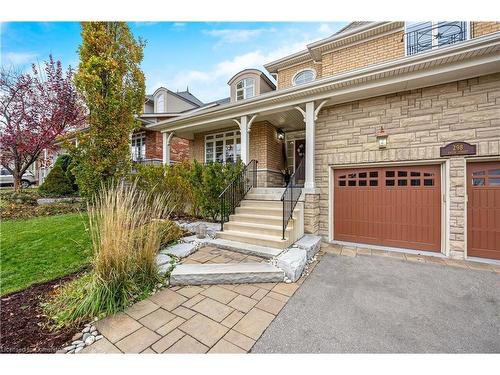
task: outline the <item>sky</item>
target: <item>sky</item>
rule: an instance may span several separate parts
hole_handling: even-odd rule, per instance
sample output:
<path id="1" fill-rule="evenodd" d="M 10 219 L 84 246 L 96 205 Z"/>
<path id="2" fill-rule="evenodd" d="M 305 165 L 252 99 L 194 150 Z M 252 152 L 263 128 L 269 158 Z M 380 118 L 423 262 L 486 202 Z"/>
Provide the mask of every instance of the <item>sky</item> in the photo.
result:
<path id="1" fill-rule="evenodd" d="M 146 77 L 146 90 L 149 94 L 162 85 L 173 91 L 182 91 L 189 87 L 189 91 L 203 101 L 207 102 L 229 96 L 228 80 L 236 73 L 246 68 L 256 68 L 264 70 L 262 65 L 290 54 L 305 49 L 307 43 L 329 36 L 347 24 L 347 22 L 206 22 L 130 22 L 129 25 L 135 37 L 141 37 L 147 41 L 142 68 Z M 65 65 L 78 68 L 78 47 L 81 42 L 79 22 L 11 22 L 0 24 L 0 59 L 2 67 L 13 65 L 27 71 L 31 64 L 45 61 L 50 53 Z"/>

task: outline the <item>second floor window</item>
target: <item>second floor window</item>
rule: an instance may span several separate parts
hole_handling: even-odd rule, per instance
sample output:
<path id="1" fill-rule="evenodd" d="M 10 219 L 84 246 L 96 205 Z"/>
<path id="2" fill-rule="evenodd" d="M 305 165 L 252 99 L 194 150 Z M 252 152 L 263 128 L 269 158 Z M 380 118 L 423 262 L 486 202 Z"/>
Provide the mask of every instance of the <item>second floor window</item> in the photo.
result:
<path id="1" fill-rule="evenodd" d="M 165 111 L 165 98 L 164 94 L 159 94 L 157 98 L 157 105 L 156 112 L 159 113 L 164 113 Z"/>
<path id="2" fill-rule="evenodd" d="M 311 82 L 315 79 L 315 73 L 312 69 L 308 69 L 300 72 L 295 75 L 293 79 L 293 85 L 298 85 L 306 83 Z"/>
<path id="3" fill-rule="evenodd" d="M 255 96 L 255 80 L 252 78 L 245 78 L 237 83 L 236 88 L 236 100 L 241 100 L 250 98 L 254 96 Z"/>
<path id="4" fill-rule="evenodd" d="M 136 133 L 132 134 L 131 143 L 131 156 L 133 161 L 139 161 L 145 159 L 145 133 L 143 132 L 138 132 L 140 133 Z"/>
<path id="5" fill-rule="evenodd" d="M 445 21 L 433 22 L 430 21 L 426 22 L 406 22 L 406 29 L 405 39 L 406 43 L 406 53 L 408 56 L 435 48 L 452 44 L 466 40 L 469 32 L 468 27 L 468 22 L 464 21 Z"/>

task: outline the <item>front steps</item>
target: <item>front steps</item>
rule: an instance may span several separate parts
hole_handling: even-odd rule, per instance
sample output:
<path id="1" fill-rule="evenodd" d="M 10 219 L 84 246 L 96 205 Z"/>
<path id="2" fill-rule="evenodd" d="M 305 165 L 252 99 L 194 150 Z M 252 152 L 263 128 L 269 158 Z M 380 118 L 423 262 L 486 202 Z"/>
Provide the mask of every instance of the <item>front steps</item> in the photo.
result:
<path id="1" fill-rule="evenodd" d="M 282 226 L 283 224 L 283 205 L 280 199 L 284 191 L 284 188 L 253 188 L 241 203 L 235 210 L 235 214 L 230 215 L 228 222 L 224 224 L 224 231 L 217 233 L 217 238 L 277 249 L 283 249 L 290 246 L 303 235 L 303 203 L 299 201 L 294 211 L 293 217 L 288 224 L 285 234 L 285 239 L 283 240 Z"/>
<path id="2" fill-rule="evenodd" d="M 207 245 L 213 246 L 220 249 L 232 251 L 240 253 L 247 255 L 255 256 L 266 259 L 271 259 L 279 255 L 283 251 L 280 249 L 260 246 L 246 243 L 233 241 L 219 238 L 207 240 L 205 243 Z"/>
<path id="3" fill-rule="evenodd" d="M 262 283 L 267 283 L 282 282 L 284 279 L 284 271 L 268 263 L 237 263 L 233 264 L 183 264 L 177 265 L 170 275 L 170 285 L 195 285 L 218 284 Z"/>

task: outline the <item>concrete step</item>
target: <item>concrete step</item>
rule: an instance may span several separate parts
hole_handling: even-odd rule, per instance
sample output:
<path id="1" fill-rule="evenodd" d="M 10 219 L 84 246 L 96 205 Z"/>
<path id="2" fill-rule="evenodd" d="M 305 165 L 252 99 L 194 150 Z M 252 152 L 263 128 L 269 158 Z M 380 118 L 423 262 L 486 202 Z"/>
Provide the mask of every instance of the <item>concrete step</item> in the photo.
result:
<path id="1" fill-rule="evenodd" d="M 237 213 L 229 216 L 229 221 L 254 223 L 259 224 L 259 223 L 267 225 L 282 225 L 283 220 L 281 216 L 270 216 L 254 214 L 241 213 Z"/>
<path id="2" fill-rule="evenodd" d="M 170 276 L 170 285 L 194 285 L 217 284 L 261 283 L 280 282 L 284 280 L 284 272 L 280 269 L 268 263 L 237 263 L 233 264 L 180 264 L 175 267 Z"/>
<path id="3" fill-rule="evenodd" d="M 245 197 L 245 199 L 252 200 L 274 201 L 280 201 L 281 199 L 282 194 L 268 194 L 252 193 L 248 193 Z"/>
<path id="4" fill-rule="evenodd" d="M 252 206 L 255 207 L 264 207 L 281 208 L 281 210 L 283 206 L 283 202 L 279 201 L 269 200 L 254 200 L 246 199 L 242 201 L 241 200 L 240 207 Z"/>
<path id="5" fill-rule="evenodd" d="M 274 248 L 256 245 L 219 238 L 209 239 L 205 242 L 208 244 L 221 249 L 237 252 L 248 255 L 257 256 L 262 258 L 269 259 L 275 257 L 281 253 L 283 249 L 278 249 Z"/>
<path id="6" fill-rule="evenodd" d="M 268 225 L 260 223 L 249 223 L 245 222 L 229 221 L 224 224 L 224 230 L 229 230 L 247 233 L 251 234 L 266 235 L 278 237 L 282 236 L 282 225 Z M 291 230 L 291 228 L 287 228 L 285 233 L 288 234 Z M 288 238 L 288 236 L 285 237 Z"/>
<path id="7" fill-rule="evenodd" d="M 252 188 L 249 193 L 264 194 L 283 194 L 285 188 Z"/>
<path id="8" fill-rule="evenodd" d="M 288 245 L 288 240 L 282 240 L 281 236 L 276 236 L 262 235 L 264 234 L 257 235 L 254 233 L 249 233 L 231 230 L 227 230 L 222 232 L 217 232 L 217 238 L 219 238 L 252 244 L 255 245 L 270 247 L 274 248 L 283 249 Z"/>
<path id="9" fill-rule="evenodd" d="M 278 207 L 274 208 L 275 207 L 262 207 L 250 206 L 251 205 L 247 206 L 236 207 L 235 212 L 237 214 L 244 214 L 263 215 L 267 216 L 280 217 L 282 218 L 283 214 L 283 212 L 282 208 Z"/>

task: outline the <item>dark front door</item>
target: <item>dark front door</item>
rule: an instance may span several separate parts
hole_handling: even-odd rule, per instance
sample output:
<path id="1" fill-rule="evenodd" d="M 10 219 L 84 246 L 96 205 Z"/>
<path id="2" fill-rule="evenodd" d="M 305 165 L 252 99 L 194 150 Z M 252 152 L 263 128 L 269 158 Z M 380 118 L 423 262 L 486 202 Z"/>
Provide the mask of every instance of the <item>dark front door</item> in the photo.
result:
<path id="1" fill-rule="evenodd" d="M 305 140 L 303 139 L 298 139 L 300 140 L 295 140 L 295 163 L 296 179 L 297 183 L 302 183 L 303 185 L 305 178 L 305 165 L 300 166 L 300 165 L 305 163 Z"/>

